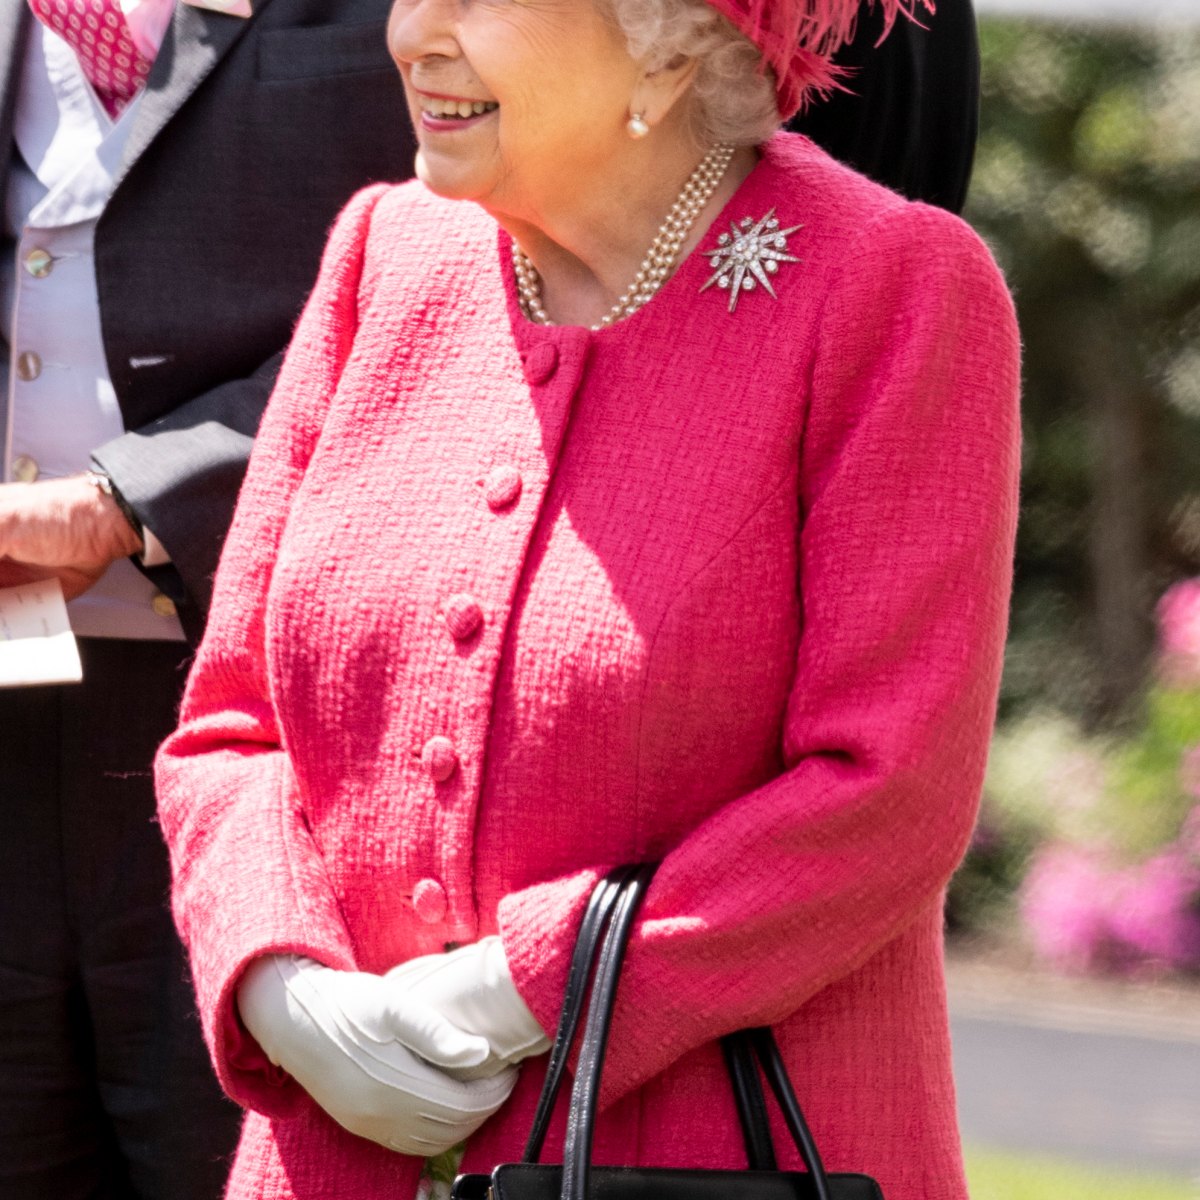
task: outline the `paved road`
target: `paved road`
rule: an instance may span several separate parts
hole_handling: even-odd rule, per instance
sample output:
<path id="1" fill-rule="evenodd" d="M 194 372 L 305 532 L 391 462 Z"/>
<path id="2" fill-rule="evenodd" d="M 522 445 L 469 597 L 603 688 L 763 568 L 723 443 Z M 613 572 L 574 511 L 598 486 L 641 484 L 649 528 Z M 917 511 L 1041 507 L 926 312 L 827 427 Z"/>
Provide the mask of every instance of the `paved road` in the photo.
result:
<path id="1" fill-rule="evenodd" d="M 1166 19 L 1189 21 L 1194 23 L 1200 20 L 1200 7 L 1195 0 L 976 0 L 976 10 L 983 15 L 1012 15 L 1089 20 L 1107 20 L 1130 23 Z"/>
<path id="2" fill-rule="evenodd" d="M 1101 1162 L 1200 1178 L 1200 1039 L 1156 1030 L 1126 1031 L 1089 1028 L 1071 1029 L 1069 1019 L 1042 1020 L 1039 1013 L 1009 1017 L 994 1013 L 962 1012 L 960 1007 L 952 1019 L 961 1124 L 965 1140 L 991 1148 L 1042 1152 L 1083 1162 Z"/>

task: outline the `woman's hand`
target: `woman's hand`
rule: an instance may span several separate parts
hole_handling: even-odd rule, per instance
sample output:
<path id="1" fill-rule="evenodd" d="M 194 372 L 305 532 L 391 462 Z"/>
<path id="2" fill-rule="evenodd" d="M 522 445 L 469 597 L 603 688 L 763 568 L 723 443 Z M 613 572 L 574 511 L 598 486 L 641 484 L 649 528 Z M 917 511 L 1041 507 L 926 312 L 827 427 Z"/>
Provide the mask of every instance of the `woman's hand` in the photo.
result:
<path id="1" fill-rule="evenodd" d="M 398 1028 L 404 1028 L 408 1037 L 427 1042 L 435 1030 L 426 1026 L 431 1015 L 464 1033 L 485 1040 L 490 1051 L 481 1062 L 445 1065 L 444 1069 L 458 1080 L 474 1080 L 496 1075 L 525 1058 L 547 1052 L 552 1044 L 513 984 L 500 938 L 493 935 L 449 953 L 423 956 L 401 964 L 386 975 L 394 1020 Z"/>
<path id="2" fill-rule="evenodd" d="M 477 1068 L 487 1061 L 492 1050 L 485 1038 L 465 1032 L 430 1009 L 422 1009 L 417 1019 L 413 1004 L 393 1005 L 394 986 L 383 977 L 360 972 L 337 971 L 297 955 L 269 955 L 252 962 L 238 988 L 237 1003 L 243 1022 L 272 1062 L 286 1070 L 332 1118 L 349 1131 L 400 1152 L 427 1158 L 464 1140 L 504 1103 L 516 1082 L 517 1072 L 510 1068 L 489 1072 L 487 1077 L 469 1081 L 448 1075 Z"/>

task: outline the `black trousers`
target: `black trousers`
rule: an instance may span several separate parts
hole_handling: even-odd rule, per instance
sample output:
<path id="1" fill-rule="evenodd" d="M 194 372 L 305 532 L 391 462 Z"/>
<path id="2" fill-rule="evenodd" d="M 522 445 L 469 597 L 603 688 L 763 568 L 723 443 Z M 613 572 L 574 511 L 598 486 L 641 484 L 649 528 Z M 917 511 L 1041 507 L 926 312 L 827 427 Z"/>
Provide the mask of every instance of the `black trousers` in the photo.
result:
<path id="1" fill-rule="evenodd" d="M 201 1040 L 183 955 L 167 909 L 169 875 L 166 852 L 154 816 L 151 764 L 155 749 L 173 725 L 186 664 L 183 644 L 90 640 L 81 643 L 86 681 L 80 686 L 0 690 L 0 1200 L 218 1200 L 240 1124 L 240 1111 L 220 1094 Z"/>

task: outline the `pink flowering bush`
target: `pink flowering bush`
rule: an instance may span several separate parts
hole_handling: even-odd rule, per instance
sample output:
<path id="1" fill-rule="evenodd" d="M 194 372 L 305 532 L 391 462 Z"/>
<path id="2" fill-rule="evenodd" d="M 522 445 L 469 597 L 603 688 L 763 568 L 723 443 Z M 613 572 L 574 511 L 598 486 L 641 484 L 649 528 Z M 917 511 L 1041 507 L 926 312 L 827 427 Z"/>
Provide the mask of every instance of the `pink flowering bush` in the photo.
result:
<path id="1" fill-rule="evenodd" d="M 991 856 L 974 865 L 970 855 L 963 878 L 978 877 L 981 864 L 1002 862 L 1015 888 L 1017 912 L 1033 949 L 1043 960 L 1065 970 L 1133 973 L 1200 972 L 1200 578 L 1175 585 L 1163 597 L 1157 609 L 1161 652 L 1157 679 L 1146 695 L 1144 723 L 1134 734 L 1120 739 L 1088 736 L 1061 716 L 1034 714 L 997 732 L 989 772 L 984 821 L 989 836 L 971 854 Z M 996 848 L 1005 845 L 1024 851 L 1018 868 Z"/>
<path id="2" fill-rule="evenodd" d="M 1135 964 L 1157 969 L 1188 970 L 1200 966 L 1200 867 L 1176 844 L 1149 859 L 1120 873 L 1112 893 L 1111 934 L 1119 950 L 1129 955 Z"/>
<path id="3" fill-rule="evenodd" d="M 1114 958 L 1107 899 L 1110 881 L 1110 869 L 1097 852 L 1064 845 L 1050 845 L 1035 852 L 1021 890 L 1020 911 L 1038 956 L 1066 970 L 1085 971 L 1112 966 Z"/>
<path id="4" fill-rule="evenodd" d="M 1021 891 L 1021 912 L 1036 952 L 1046 961 L 1067 971 L 1101 970 L 1146 973 L 1193 970 L 1200 967 L 1200 866 L 1175 846 L 1140 864 L 1121 865 L 1097 852 L 1065 846 L 1049 846 L 1036 852 Z"/>
<path id="5" fill-rule="evenodd" d="M 1200 686 L 1200 579 L 1192 579 L 1177 584 L 1167 591 L 1158 604 L 1157 613 L 1162 654 L 1162 668 L 1165 678 L 1176 686 Z"/>

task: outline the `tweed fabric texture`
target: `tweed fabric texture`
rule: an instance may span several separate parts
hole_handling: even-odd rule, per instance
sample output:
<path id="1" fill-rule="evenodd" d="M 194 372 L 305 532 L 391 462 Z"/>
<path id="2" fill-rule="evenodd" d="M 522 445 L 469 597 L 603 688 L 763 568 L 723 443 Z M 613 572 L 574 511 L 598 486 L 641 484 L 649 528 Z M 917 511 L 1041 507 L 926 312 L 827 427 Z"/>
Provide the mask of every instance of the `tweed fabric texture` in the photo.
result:
<path id="1" fill-rule="evenodd" d="M 480 209 L 435 198 L 417 184 L 361 193 L 340 219 L 263 425 L 218 577 L 212 619 L 189 683 L 180 725 L 157 760 L 161 820 L 174 862 L 174 911 L 191 955 L 203 1023 L 224 1087 L 250 1109 L 228 1195 L 285 1200 L 412 1196 L 420 1164 L 345 1134 L 266 1060 L 235 1019 L 234 985 L 252 957 L 281 950 L 371 971 L 498 931 L 518 987 L 545 1029 L 554 1027 L 578 920 L 597 875 L 621 861 L 662 859 L 630 946 L 604 1082 L 596 1161 L 740 1166 L 740 1136 L 715 1037 L 744 1024 L 772 1023 L 831 1166 L 876 1174 L 890 1200 L 964 1200 L 941 968 L 941 896 L 973 826 L 998 683 L 1016 512 L 1018 345 L 1010 298 L 985 247 L 956 217 L 905 201 L 836 164 L 801 136 L 779 134 L 700 245 L 710 248 L 732 220 L 776 210 L 801 261 L 779 270 L 776 300 L 754 292 L 730 315 L 702 254 L 692 254 L 649 305 L 606 331 L 534 326 L 519 316 L 507 238 Z M 471 1139 L 464 1166 L 476 1170 L 519 1155 L 544 1068 L 531 1060 L 508 1104 Z M 483 619 L 459 638 L 445 616 L 470 595 Z"/>

